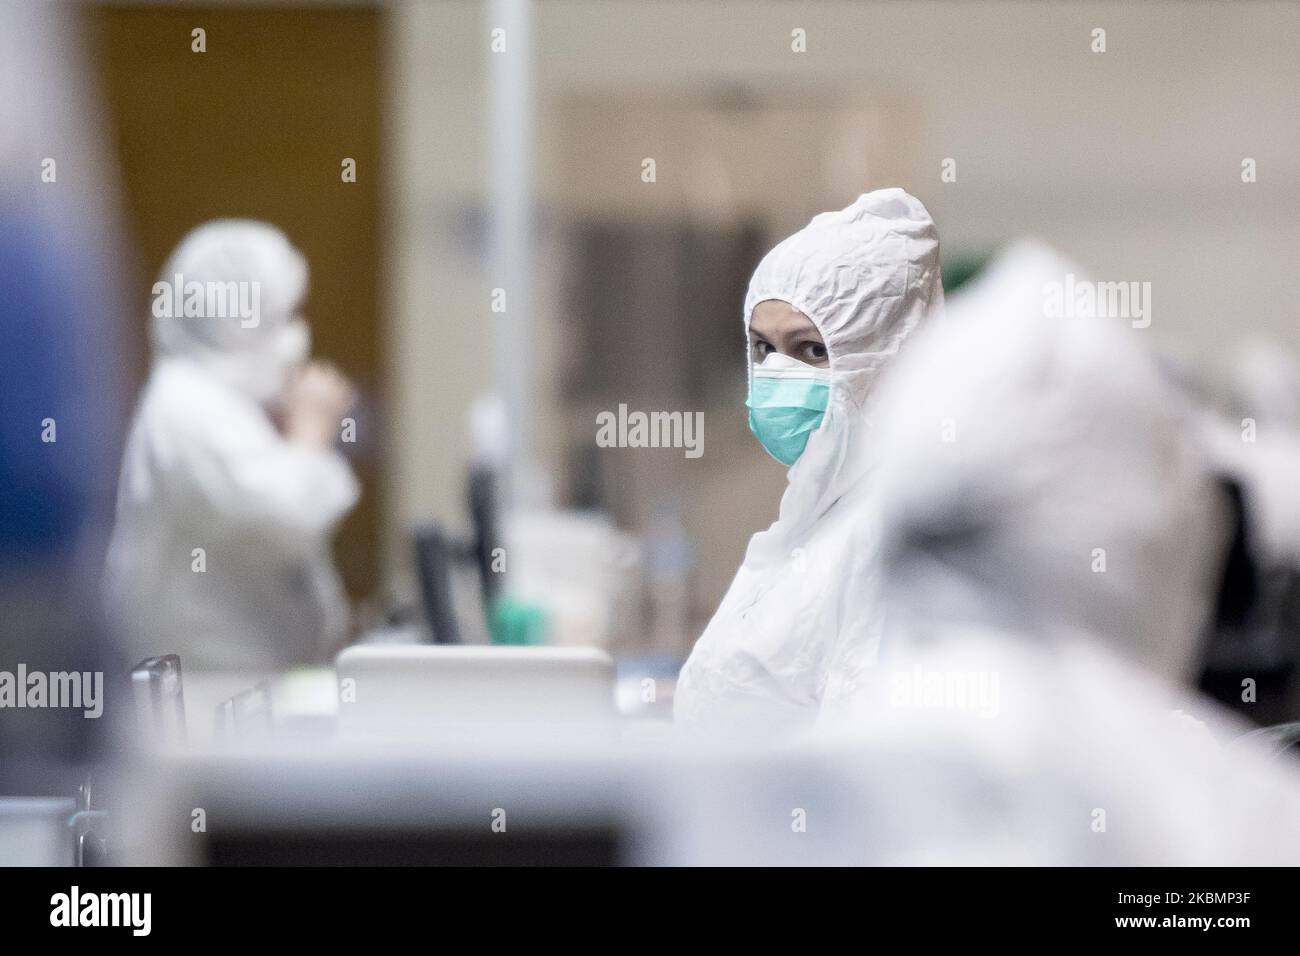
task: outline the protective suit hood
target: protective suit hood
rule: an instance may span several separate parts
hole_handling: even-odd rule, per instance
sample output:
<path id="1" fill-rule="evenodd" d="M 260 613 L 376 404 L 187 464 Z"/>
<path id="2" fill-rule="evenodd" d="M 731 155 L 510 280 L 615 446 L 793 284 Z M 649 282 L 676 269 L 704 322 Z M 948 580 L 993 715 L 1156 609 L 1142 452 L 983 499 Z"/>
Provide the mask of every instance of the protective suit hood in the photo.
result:
<path id="1" fill-rule="evenodd" d="M 277 227 L 253 220 L 223 219 L 199 225 L 180 242 L 164 266 L 155 287 L 151 335 L 156 359 L 180 358 L 195 362 L 252 399 L 262 401 L 280 392 L 294 368 L 306 359 L 311 347 L 308 326 L 298 315 L 308 288 L 308 262 Z M 170 306 L 196 291 L 202 294 L 215 289 L 221 296 L 215 314 L 185 315 Z M 204 295 L 205 308 L 218 301 Z"/>
<path id="2" fill-rule="evenodd" d="M 1044 288 L 1079 270 L 1041 246 L 1020 245 L 994 264 L 988 282 L 968 303 L 956 296 L 941 331 L 921 336 L 873 405 L 876 439 L 887 452 L 874 476 L 874 505 L 879 523 L 882 596 L 888 614 L 941 632 L 952 622 L 972 623 L 1045 640 L 1086 634 L 1159 674 L 1187 675 L 1225 547 L 1222 505 L 1212 471 L 1188 409 L 1140 344 L 1142 332 L 1104 318 L 1050 318 L 1043 316 Z M 892 636 L 919 637 L 917 628 L 888 626 L 881 653 L 889 653 Z"/>
<path id="3" fill-rule="evenodd" d="M 859 805 L 873 807 L 860 842 L 884 864 L 1075 865 L 1229 865 L 1294 862 L 1300 849 L 1300 783 L 1294 766 L 1217 742 L 1242 731 L 1186 687 L 1227 541 L 1214 474 L 1189 411 L 1143 347 L 1147 332 L 1107 318 L 1049 318 L 1042 313 L 1048 284 L 1080 271 L 1043 247 L 1021 245 L 995 261 L 985 282 L 953 300 L 942 329 L 920 335 L 874 399 L 875 438 L 886 451 L 872 480 L 879 535 L 877 586 L 885 621 L 878 651 L 852 676 L 848 708 L 826 700 L 821 728 L 839 766 L 869 789 Z"/>
<path id="4" fill-rule="evenodd" d="M 943 309 L 937 229 L 923 203 L 897 187 L 865 193 L 844 209 L 815 216 L 807 226 L 779 243 L 762 259 L 750 281 L 743 312 L 747 371 L 752 383 L 749 337 L 753 309 L 764 300 L 783 300 L 805 314 L 819 330 L 828 353 L 832 396 L 822 423 L 791 470 L 777 523 L 752 540 L 746 560 L 762 562 L 777 559 L 842 496 L 860 484 L 870 464 L 860 424 L 871 389 L 882 369 L 926 315 Z"/>

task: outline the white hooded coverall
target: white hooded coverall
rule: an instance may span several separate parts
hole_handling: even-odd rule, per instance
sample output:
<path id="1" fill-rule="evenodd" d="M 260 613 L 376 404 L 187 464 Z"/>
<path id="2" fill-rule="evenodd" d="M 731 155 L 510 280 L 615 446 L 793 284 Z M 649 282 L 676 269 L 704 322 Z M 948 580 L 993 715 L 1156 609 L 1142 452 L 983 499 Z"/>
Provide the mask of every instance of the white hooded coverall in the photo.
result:
<path id="1" fill-rule="evenodd" d="M 864 442 L 863 409 L 876 376 L 927 314 L 943 306 L 935 224 L 922 204 L 899 188 L 866 193 L 843 210 L 821 214 L 767 253 L 751 279 L 743 310 L 747 368 L 750 360 L 749 323 L 757 303 L 782 299 L 806 315 L 817 328 L 828 351 L 831 393 L 824 419 L 789 472 L 776 523 L 751 539 L 743 562 L 724 599 L 680 673 L 675 696 L 675 720 L 691 734 L 764 737 L 797 733 L 813 724 L 828 679 L 827 652 L 847 632 L 870 634 L 876 629 L 867 587 L 873 538 L 866 524 L 848 519 L 861 495 L 870 464 Z"/>
<path id="2" fill-rule="evenodd" d="M 116 521 L 108 557 L 107 592 L 121 647 L 135 659 L 176 652 L 187 669 L 268 670 L 310 661 L 344 637 L 348 610 L 330 552 L 331 531 L 356 502 L 360 486 L 339 452 L 288 442 L 277 430 L 262 403 L 281 392 L 294 368 L 308 356 L 308 327 L 296 314 L 307 289 L 307 263 L 278 229 L 260 222 L 220 220 L 198 227 L 178 246 L 161 275 L 162 283 L 257 283 L 259 310 L 255 320 L 237 314 L 197 317 L 160 316 L 155 305 L 152 329 L 154 361 L 130 429 L 120 477 Z"/>
<path id="3" fill-rule="evenodd" d="M 1108 317 L 1052 318 L 1043 314 L 1044 289 L 1082 271 L 1039 244 L 1020 243 L 998 258 L 975 288 L 953 299 L 942 328 L 919 336 L 872 401 L 875 438 L 886 452 L 873 476 L 871 504 L 878 532 L 876 596 L 885 618 L 878 649 L 853 669 L 854 653 L 836 653 L 841 696 L 823 702 L 820 739 L 863 812 L 862 862 L 882 864 L 1141 865 L 1296 864 L 1300 859 L 1300 769 L 1230 740 L 1245 729 L 1186 687 L 1197 671 L 1200 635 L 1221 571 L 1226 542 L 1225 510 L 1191 415 L 1143 350 L 1146 332 Z"/>

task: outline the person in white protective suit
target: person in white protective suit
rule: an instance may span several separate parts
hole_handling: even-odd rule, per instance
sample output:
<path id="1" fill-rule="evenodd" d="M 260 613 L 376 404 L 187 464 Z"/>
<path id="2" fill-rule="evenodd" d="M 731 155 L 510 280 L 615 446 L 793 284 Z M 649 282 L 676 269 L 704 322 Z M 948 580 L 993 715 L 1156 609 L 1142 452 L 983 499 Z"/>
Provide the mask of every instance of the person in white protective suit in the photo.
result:
<path id="1" fill-rule="evenodd" d="M 865 838 L 870 863 L 1199 865 L 1300 862 L 1300 772 L 1231 739 L 1247 729 L 1189 688 L 1226 549 L 1225 505 L 1191 415 L 1137 342 L 1140 333 L 1102 318 L 1048 319 L 1041 314 L 1043 291 L 1075 269 L 1042 247 L 1019 246 L 992 267 L 1001 294 L 955 297 L 941 336 L 920 336 L 877 395 L 875 439 L 883 449 L 871 506 L 879 533 L 877 596 L 885 615 L 878 655 L 836 654 L 845 668 L 839 698 L 824 709 L 819 742 L 855 772 L 858 795 L 879 822 Z"/>
<path id="2" fill-rule="evenodd" d="M 175 249 L 153 290 L 152 367 L 130 429 L 120 476 L 116 521 L 108 555 L 107 594 L 122 648 L 135 659 L 176 652 L 186 669 L 267 670 L 316 659 L 344 638 L 350 615 L 329 551 L 332 530 L 358 499 L 360 486 L 334 445 L 353 392 L 336 370 L 308 360 L 310 330 L 299 312 L 309 284 L 307 262 L 278 228 L 257 221 L 217 220 L 195 228 Z"/>
<path id="3" fill-rule="evenodd" d="M 922 203 L 899 188 L 865 193 L 845 209 L 821 214 L 766 254 L 751 279 L 744 305 L 751 429 L 776 460 L 791 466 L 775 524 L 751 538 L 744 560 L 723 600 L 680 673 L 674 700 L 675 720 L 688 734 L 755 737 L 794 736 L 812 726 L 829 677 L 826 651 L 842 634 L 873 629 L 867 582 L 873 544 L 869 528 L 849 518 L 863 497 L 870 461 L 863 409 L 877 376 L 927 314 L 941 309 L 943 300 L 935 225 Z"/>

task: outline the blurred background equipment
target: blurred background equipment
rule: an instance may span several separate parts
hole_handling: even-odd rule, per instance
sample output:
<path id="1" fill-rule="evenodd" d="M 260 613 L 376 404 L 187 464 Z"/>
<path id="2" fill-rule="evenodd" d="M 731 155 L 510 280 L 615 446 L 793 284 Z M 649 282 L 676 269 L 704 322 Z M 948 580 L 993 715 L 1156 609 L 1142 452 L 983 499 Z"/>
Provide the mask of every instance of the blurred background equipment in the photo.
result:
<path id="1" fill-rule="evenodd" d="M 340 690 L 339 733 L 426 742 L 472 742 L 475 747 L 486 747 L 494 737 L 562 739 L 590 735 L 609 737 L 614 727 L 614 663 L 607 653 L 587 648 L 394 646 L 352 646 L 341 653 L 336 664 Z"/>
<path id="2" fill-rule="evenodd" d="M 451 564 L 455 557 L 445 534 L 440 526 L 433 524 L 417 530 L 414 537 L 422 605 L 432 642 L 442 644 L 460 643 L 460 634 L 451 594 Z"/>
<path id="3" fill-rule="evenodd" d="M 138 719 L 138 733 L 164 746 L 183 745 L 186 738 L 186 715 L 180 657 L 174 654 L 145 659 L 131 670 L 132 687 Z"/>

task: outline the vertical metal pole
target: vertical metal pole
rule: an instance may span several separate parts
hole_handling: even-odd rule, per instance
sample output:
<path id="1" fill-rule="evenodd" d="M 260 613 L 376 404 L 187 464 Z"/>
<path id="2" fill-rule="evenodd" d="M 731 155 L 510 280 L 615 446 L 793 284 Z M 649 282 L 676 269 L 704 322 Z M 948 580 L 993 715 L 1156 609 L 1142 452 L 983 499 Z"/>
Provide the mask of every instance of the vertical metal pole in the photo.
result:
<path id="1" fill-rule="evenodd" d="M 493 390 L 503 399 L 508 420 L 508 448 L 506 470 L 499 488 L 503 506 L 518 500 L 517 484 L 524 472 L 529 452 L 528 429 L 531 352 L 532 266 L 533 240 L 531 219 L 533 155 L 531 120 L 531 0 L 491 0 L 487 3 L 489 112 L 488 119 L 489 179 L 488 272 L 491 289 L 505 289 L 506 311 L 492 313 Z"/>

